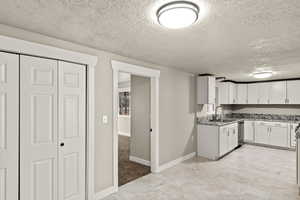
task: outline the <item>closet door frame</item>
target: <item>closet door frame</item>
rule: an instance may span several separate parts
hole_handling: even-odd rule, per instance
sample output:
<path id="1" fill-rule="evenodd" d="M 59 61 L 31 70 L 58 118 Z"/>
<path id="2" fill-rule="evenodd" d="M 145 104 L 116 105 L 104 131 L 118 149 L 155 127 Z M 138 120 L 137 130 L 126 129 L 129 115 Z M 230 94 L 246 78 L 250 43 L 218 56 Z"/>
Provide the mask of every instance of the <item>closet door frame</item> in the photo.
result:
<path id="1" fill-rule="evenodd" d="M 87 108 L 86 106 L 87 122 L 87 132 L 86 165 L 87 172 L 86 181 L 86 200 L 93 200 L 96 194 L 94 188 L 95 183 L 94 176 L 94 165 L 95 145 L 94 146 L 95 129 L 95 67 L 98 61 L 98 57 L 91 55 L 68 50 L 63 49 L 47 45 L 43 45 L 38 43 L 31 42 L 6 36 L 0 35 L 0 51 L 8 53 L 13 53 L 21 55 L 30 55 L 38 57 L 46 58 L 76 63 L 79 64 L 86 65 L 87 76 L 86 87 L 86 99 Z"/>

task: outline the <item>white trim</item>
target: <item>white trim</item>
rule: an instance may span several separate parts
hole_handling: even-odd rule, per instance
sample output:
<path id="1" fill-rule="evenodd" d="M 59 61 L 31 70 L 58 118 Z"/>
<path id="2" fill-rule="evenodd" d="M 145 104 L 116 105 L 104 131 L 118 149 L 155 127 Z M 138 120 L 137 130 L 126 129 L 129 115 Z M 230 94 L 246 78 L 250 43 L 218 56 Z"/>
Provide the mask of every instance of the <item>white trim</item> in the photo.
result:
<path id="1" fill-rule="evenodd" d="M 146 160 L 133 156 L 129 156 L 129 160 L 133 162 L 135 162 L 145 166 L 150 166 L 151 165 L 150 161 Z"/>
<path id="2" fill-rule="evenodd" d="M 91 67 L 95 67 L 97 63 L 98 59 L 96 56 L 80 53 L 63 49 L 46 45 L 36 43 L 23 40 L 0 35 L 0 50 L 7 51 L 9 51 L 22 54 L 27 54 L 37 56 L 52 58 L 57 59 L 85 64 L 86 64 Z"/>
<path id="3" fill-rule="evenodd" d="M 88 116 L 88 126 L 87 131 L 88 129 L 87 148 L 87 179 L 87 190 L 88 196 L 87 200 L 94 200 L 95 192 L 95 182 L 94 177 L 95 177 L 94 173 L 95 153 L 95 122 L 95 69 L 94 67 L 90 67 L 88 66 L 87 70 L 88 70 L 87 74 L 88 84 L 88 100 L 87 98 L 88 104 L 87 112 Z"/>
<path id="4" fill-rule="evenodd" d="M 173 167 L 182 162 L 186 160 L 188 160 L 194 157 L 195 157 L 196 153 L 197 152 L 193 152 L 193 153 L 188 154 L 184 156 L 174 160 L 166 163 L 160 166 L 158 170 L 158 172 L 161 172 L 169 168 Z"/>
<path id="5" fill-rule="evenodd" d="M 144 76 L 149 77 L 154 77 L 159 78 L 160 76 L 160 71 L 158 70 L 148 68 L 136 65 L 126 63 L 118 61 L 113 60 L 111 61 L 113 70 L 115 70 L 119 72 L 124 72 L 136 75 Z"/>
<path id="6" fill-rule="evenodd" d="M 109 195 L 114 193 L 118 191 L 115 190 L 115 187 L 111 186 L 113 187 L 110 187 L 106 189 L 102 190 L 102 191 L 95 194 L 94 200 L 98 200 L 102 199 L 107 196 L 109 196 Z"/>
<path id="7" fill-rule="evenodd" d="M 131 88 L 129 87 L 123 87 L 122 89 L 122 87 L 118 89 L 118 92 L 130 92 L 131 90 Z"/>
<path id="8" fill-rule="evenodd" d="M 8 37 L 0 35 L 0 50 L 4 51 L 43 57 L 48 58 L 73 62 L 82 64 L 87 65 L 87 107 L 87 148 L 87 182 L 86 191 L 88 200 L 94 200 L 95 195 L 94 188 L 94 142 L 95 108 L 95 67 L 97 63 L 98 59 L 96 56 L 89 55 L 50 46 L 40 44 L 18 39 Z"/>
<path id="9" fill-rule="evenodd" d="M 119 79 L 118 72 L 124 72 L 132 74 L 151 78 L 151 125 L 152 129 L 151 138 L 151 171 L 156 173 L 159 166 L 159 83 L 160 71 L 158 70 L 152 69 L 130 64 L 112 60 L 113 76 L 113 156 L 114 154 L 113 163 L 113 171 L 114 175 L 113 181 L 114 187 L 117 191 L 118 187 L 118 129 L 117 125 L 118 119 L 118 77 Z"/>

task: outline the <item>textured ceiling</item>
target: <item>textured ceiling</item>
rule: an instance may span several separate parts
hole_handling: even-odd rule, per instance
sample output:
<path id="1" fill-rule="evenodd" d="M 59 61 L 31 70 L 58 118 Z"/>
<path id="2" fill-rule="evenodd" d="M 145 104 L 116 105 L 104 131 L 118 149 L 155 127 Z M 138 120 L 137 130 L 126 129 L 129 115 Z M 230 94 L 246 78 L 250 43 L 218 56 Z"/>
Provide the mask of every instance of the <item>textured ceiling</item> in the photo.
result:
<path id="1" fill-rule="evenodd" d="M 300 0 L 192 0 L 200 5 L 201 17 L 197 24 L 183 30 L 169 30 L 159 26 L 155 20 L 155 12 L 158 7 L 170 0 L 163 0 L 50 0 L 1 0 L 0 13 L 0 23 L 63 39 L 107 51 L 149 62 L 171 67 L 180 68 L 188 72 L 201 73 L 211 73 L 237 80 L 251 80 L 249 74 L 257 69 L 273 69 L 276 73 L 275 78 L 300 77 Z"/>

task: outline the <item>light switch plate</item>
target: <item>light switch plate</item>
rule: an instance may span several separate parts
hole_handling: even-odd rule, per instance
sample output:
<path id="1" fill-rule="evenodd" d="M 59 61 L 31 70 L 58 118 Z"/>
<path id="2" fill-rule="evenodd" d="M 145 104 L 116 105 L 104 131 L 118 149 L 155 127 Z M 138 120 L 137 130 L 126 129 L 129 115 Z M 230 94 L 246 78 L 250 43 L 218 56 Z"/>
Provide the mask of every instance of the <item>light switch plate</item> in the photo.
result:
<path id="1" fill-rule="evenodd" d="M 104 124 L 108 124 L 108 116 L 107 115 L 103 115 L 102 118 L 102 123 Z"/>

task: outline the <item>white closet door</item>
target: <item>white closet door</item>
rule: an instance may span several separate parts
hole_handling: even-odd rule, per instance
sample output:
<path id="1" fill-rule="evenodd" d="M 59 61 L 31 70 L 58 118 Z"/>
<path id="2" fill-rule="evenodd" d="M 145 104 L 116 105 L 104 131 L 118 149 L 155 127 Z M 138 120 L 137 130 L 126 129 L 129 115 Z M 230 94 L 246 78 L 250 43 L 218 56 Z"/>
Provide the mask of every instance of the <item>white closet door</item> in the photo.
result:
<path id="1" fill-rule="evenodd" d="M 63 62 L 59 62 L 59 140 L 60 144 L 59 153 L 59 200 L 85 200 L 85 161 L 86 115 L 86 97 L 85 93 L 86 89 L 86 72 L 85 67 L 86 66 Z"/>
<path id="2" fill-rule="evenodd" d="M 20 151 L 21 155 L 20 160 L 20 200 L 57 200 L 57 155 L 58 151 L 57 130 L 57 75 L 57 61 L 53 60 L 39 58 L 26 56 L 21 56 L 21 110 Z"/>
<path id="3" fill-rule="evenodd" d="M 18 200 L 18 141 L 19 133 L 18 126 L 19 112 L 18 108 L 19 102 L 18 98 L 19 88 L 19 59 L 18 55 L 0 52 L 0 200 Z"/>

